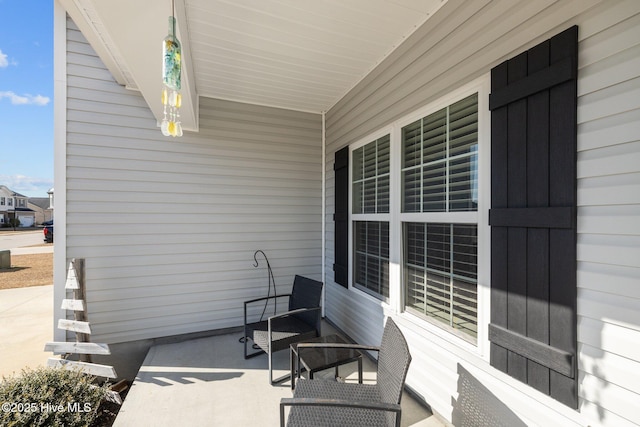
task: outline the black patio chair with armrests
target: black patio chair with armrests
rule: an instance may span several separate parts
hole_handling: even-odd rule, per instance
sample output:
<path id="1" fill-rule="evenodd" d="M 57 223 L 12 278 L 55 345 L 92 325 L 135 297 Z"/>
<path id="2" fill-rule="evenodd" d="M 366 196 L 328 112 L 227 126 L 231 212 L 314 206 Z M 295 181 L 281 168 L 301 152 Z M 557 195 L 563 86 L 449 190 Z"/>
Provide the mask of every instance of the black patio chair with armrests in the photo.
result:
<path id="1" fill-rule="evenodd" d="M 291 293 L 287 294 L 254 299 L 244 303 L 244 356 L 246 360 L 264 353 L 268 354 L 269 380 L 272 385 L 288 379 L 289 375 L 273 380 L 273 353 L 281 350 L 288 349 L 290 344 L 321 336 L 321 312 L 320 303 L 323 283 L 312 279 L 296 275 Z M 276 298 L 284 298 L 289 297 L 288 306 L 288 311 L 270 317 L 266 320 L 251 323 L 247 323 L 247 309 L 250 304 Z M 250 354 L 246 353 L 249 338 L 262 350 Z"/>
<path id="2" fill-rule="evenodd" d="M 297 382 L 293 398 L 282 398 L 280 405 L 280 419 L 281 427 L 285 427 L 285 407 L 290 405 L 287 427 L 311 426 L 315 427 L 358 426 L 368 427 L 379 426 L 400 426 L 401 414 L 401 397 L 411 357 L 405 338 L 393 320 L 389 318 L 386 323 L 380 347 L 346 344 L 302 343 L 298 345 L 298 356 L 302 355 L 305 348 L 354 348 L 360 350 L 378 351 L 377 380 L 375 384 L 366 384 L 348 383 L 317 379 L 310 380 L 302 379 Z"/>

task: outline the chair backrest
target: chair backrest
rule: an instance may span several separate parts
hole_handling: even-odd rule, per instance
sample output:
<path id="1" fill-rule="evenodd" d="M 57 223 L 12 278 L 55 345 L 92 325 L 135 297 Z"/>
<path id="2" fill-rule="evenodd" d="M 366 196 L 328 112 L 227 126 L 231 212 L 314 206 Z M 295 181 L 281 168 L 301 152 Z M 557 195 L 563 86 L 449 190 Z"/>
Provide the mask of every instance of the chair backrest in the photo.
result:
<path id="1" fill-rule="evenodd" d="M 310 308 L 319 307 L 320 305 L 323 283 L 318 281 L 297 275 L 296 274 L 294 281 L 290 299 L 289 300 L 289 310 L 293 310 L 301 308 Z M 319 317 L 319 313 L 310 312 L 312 313 L 303 313 L 295 316 L 310 325 L 315 325 L 317 320 Z"/>
<path id="2" fill-rule="evenodd" d="M 387 403 L 400 403 L 403 389 L 409 365 L 412 360 L 406 340 L 398 327 L 392 319 L 388 317 L 384 330 L 378 358 L 377 382 L 381 395 L 383 401 Z"/>

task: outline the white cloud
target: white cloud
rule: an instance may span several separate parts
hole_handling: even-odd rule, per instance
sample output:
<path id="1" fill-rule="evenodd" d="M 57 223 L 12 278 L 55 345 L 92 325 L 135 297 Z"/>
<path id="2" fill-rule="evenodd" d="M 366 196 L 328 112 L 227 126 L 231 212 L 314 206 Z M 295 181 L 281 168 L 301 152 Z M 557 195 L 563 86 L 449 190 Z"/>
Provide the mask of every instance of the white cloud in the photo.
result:
<path id="1" fill-rule="evenodd" d="M 53 180 L 44 178 L 32 177 L 21 175 L 0 175 L 0 184 L 5 186 L 12 190 L 30 197 L 47 197 L 47 191 L 53 187 Z"/>
<path id="2" fill-rule="evenodd" d="M 9 62 L 6 54 L 3 53 L 1 49 L 0 52 L 0 68 L 4 68 L 8 66 L 9 64 Z"/>
<path id="3" fill-rule="evenodd" d="M 10 98 L 12 105 L 30 105 L 45 106 L 50 102 L 50 98 L 40 95 L 35 95 L 35 96 L 28 94 L 22 95 L 18 95 L 11 91 L 0 92 L 0 100 L 3 98 Z"/>
<path id="4" fill-rule="evenodd" d="M 50 101 L 50 98 L 41 95 L 37 95 L 32 98 L 32 103 L 36 105 L 43 106 L 47 105 Z"/>

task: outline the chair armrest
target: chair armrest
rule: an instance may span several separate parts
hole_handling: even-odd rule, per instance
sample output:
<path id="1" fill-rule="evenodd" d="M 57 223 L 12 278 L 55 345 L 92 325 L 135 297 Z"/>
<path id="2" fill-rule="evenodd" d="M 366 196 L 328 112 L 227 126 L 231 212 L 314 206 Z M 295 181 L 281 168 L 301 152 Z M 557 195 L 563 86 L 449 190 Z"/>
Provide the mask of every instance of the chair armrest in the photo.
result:
<path id="1" fill-rule="evenodd" d="M 292 295 L 290 294 L 281 294 L 283 295 L 270 296 L 258 298 L 246 301 L 244 301 L 244 303 L 245 305 L 256 302 L 265 300 L 283 297 L 289 297 Z"/>
<path id="2" fill-rule="evenodd" d="M 282 398 L 280 402 L 280 426 L 285 427 L 284 418 L 284 408 L 287 406 L 313 406 L 334 407 L 355 408 L 376 410 L 396 413 L 396 426 L 400 427 L 401 409 L 401 405 L 397 404 L 381 402 L 359 401 L 353 401 L 337 399 L 302 398 L 301 398 Z"/>
<path id="3" fill-rule="evenodd" d="M 286 317 L 291 315 L 296 314 L 313 311 L 317 311 L 321 309 L 321 307 L 313 307 L 311 308 L 302 308 L 289 311 L 279 314 L 271 316 L 267 319 L 269 323 L 274 319 Z"/>
<path id="4" fill-rule="evenodd" d="M 292 295 L 290 294 L 284 294 L 280 295 L 270 296 L 258 298 L 246 301 L 244 301 L 244 324 L 246 327 L 247 323 L 247 305 L 252 303 L 273 299 L 284 297 L 289 297 Z"/>

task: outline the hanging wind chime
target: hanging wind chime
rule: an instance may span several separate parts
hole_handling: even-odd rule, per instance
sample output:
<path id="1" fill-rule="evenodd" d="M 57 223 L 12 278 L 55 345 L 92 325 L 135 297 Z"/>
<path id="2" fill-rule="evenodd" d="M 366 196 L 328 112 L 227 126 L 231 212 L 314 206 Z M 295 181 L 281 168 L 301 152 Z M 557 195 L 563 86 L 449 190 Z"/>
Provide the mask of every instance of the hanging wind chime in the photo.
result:
<path id="1" fill-rule="evenodd" d="M 168 18 L 169 25 L 168 34 L 163 41 L 163 67 L 162 71 L 163 77 L 162 102 L 163 106 L 163 119 L 161 125 L 161 130 L 164 136 L 168 136 L 179 137 L 183 135 L 179 112 L 181 104 L 181 47 L 175 31 L 176 26 L 174 1 L 172 0 L 172 15 Z"/>

